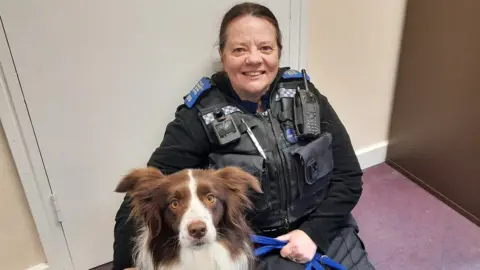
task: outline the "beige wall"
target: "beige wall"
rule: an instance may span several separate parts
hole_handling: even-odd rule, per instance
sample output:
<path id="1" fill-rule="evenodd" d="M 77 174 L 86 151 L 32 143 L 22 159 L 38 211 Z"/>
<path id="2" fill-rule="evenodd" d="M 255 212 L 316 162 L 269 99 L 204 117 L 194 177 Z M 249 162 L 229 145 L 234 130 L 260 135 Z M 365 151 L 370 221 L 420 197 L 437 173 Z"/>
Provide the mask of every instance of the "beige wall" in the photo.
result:
<path id="1" fill-rule="evenodd" d="M 45 258 L 28 204 L 7 142 L 3 128 L 0 122 L 0 193 L 1 191 L 0 201 L 0 269 L 19 270 L 24 270 L 32 266 L 45 262 Z"/>
<path id="2" fill-rule="evenodd" d="M 357 1 L 309 0 L 308 17 L 308 55 L 307 70 L 313 82 L 329 99 L 349 132 L 356 150 L 387 140 L 392 97 L 403 24 L 405 0 L 369 0 Z"/>
<path id="3" fill-rule="evenodd" d="M 356 1 L 310 0 L 309 5 L 309 35 L 307 71 L 322 93 L 328 97 L 350 133 L 355 149 L 359 149 L 386 140 L 401 32 L 405 0 L 372 0 Z M 23 270 L 33 265 L 44 262 L 45 259 L 33 221 L 3 130 L 0 124 L 0 192 L 1 217 L 0 228 L 0 269 Z"/>

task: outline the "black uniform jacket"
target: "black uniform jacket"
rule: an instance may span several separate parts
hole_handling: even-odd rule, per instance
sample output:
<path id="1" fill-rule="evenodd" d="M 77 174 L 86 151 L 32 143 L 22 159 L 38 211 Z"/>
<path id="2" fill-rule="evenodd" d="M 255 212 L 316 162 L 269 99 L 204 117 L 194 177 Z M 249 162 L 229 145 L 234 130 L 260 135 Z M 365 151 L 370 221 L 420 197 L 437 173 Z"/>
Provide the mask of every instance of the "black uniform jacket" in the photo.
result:
<path id="1" fill-rule="evenodd" d="M 320 252 L 326 252 L 330 242 L 342 228 L 348 226 L 351 212 L 357 203 L 362 193 L 362 172 L 347 131 L 329 102 L 325 96 L 321 95 L 320 105 L 322 126 L 332 135 L 332 147 L 334 163 L 333 173 L 326 197 L 317 208 L 305 221 L 298 225 L 298 229 L 304 230 L 317 245 Z M 203 127 L 196 108 L 189 109 L 183 104 L 178 107 L 173 121 L 167 125 L 163 140 L 160 145 L 152 154 L 147 165 L 156 167 L 166 174 L 170 174 L 186 168 L 192 168 L 205 167 L 211 147 L 207 134 Z M 116 218 L 114 252 L 114 269 L 131 266 L 131 253 L 133 246 L 131 240 L 135 232 L 131 221 L 126 222 L 130 211 L 127 206 L 128 197 L 119 209 Z M 254 113 L 258 104 L 241 101 L 232 89 L 229 80 L 222 72 L 215 74 L 211 78 L 219 89 L 227 95 L 236 99 L 245 108 Z M 263 98 L 263 105 L 268 107 L 268 98 Z"/>

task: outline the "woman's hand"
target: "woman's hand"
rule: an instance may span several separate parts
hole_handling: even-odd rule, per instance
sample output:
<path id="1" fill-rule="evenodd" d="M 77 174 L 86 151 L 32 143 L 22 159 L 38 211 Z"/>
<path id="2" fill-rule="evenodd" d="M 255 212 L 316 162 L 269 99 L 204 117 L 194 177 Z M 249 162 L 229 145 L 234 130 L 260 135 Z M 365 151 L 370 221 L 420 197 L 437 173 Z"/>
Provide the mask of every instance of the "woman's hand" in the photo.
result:
<path id="1" fill-rule="evenodd" d="M 293 261 L 300 263 L 306 263 L 311 261 L 316 253 L 317 247 L 310 237 L 302 230 L 295 230 L 283 235 L 275 238 L 282 241 L 288 241 L 288 243 L 281 249 L 280 253 L 282 257 L 287 258 Z"/>

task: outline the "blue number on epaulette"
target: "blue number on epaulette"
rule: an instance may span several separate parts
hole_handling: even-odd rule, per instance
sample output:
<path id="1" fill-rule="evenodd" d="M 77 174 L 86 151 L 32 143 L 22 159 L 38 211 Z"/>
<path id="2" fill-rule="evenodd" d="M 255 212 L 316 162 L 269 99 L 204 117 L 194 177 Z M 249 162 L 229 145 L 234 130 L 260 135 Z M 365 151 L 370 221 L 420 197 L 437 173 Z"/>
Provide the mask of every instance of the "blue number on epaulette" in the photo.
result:
<path id="1" fill-rule="evenodd" d="M 302 79 L 303 77 L 302 72 L 293 69 L 289 69 L 282 74 L 282 78 L 285 79 Z M 306 78 L 309 82 L 310 80 L 310 78 L 308 74 L 306 74 Z"/>
<path id="2" fill-rule="evenodd" d="M 211 85 L 210 81 L 207 77 L 203 77 L 195 86 L 191 91 L 185 98 L 184 101 L 188 108 L 192 108 L 199 96 L 206 90 L 210 89 Z"/>

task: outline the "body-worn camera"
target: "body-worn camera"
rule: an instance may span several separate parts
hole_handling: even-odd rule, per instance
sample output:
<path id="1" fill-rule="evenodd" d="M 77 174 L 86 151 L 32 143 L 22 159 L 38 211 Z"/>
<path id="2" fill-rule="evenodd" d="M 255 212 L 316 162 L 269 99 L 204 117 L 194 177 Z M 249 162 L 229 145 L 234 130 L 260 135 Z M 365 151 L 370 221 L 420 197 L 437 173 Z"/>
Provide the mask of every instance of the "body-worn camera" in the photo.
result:
<path id="1" fill-rule="evenodd" d="M 306 75 L 305 70 L 302 70 L 305 87 L 305 90 L 298 87 L 294 97 L 294 124 L 297 135 L 300 139 L 311 139 L 319 137 L 321 132 L 320 127 L 320 110 L 318 101 L 316 97 L 312 92 L 308 90 L 308 85 L 306 79 Z"/>
<path id="2" fill-rule="evenodd" d="M 235 123 L 230 115 L 225 115 L 222 109 L 217 109 L 213 112 L 214 120 L 212 123 L 212 127 L 220 145 L 224 145 L 239 139 L 240 137 L 240 133 Z"/>

